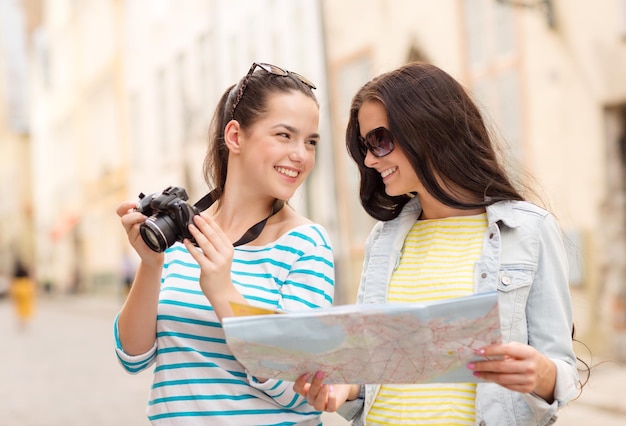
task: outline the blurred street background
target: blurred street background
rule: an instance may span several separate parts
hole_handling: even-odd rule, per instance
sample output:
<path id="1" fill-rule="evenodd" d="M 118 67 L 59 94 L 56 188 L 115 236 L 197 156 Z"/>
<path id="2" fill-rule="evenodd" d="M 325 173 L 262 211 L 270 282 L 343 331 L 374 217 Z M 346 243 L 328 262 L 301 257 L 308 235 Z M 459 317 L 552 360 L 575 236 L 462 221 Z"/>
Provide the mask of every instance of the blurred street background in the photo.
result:
<path id="1" fill-rule="evenodd" d="M 563 228 L 571 266 L 571 289 L 579 354 L 598 364 L 581 398 L 563 413 L 560 424 L 625 424 L 624 407 L 626 348 L 626 0 L 157 0 L 0 0 L 0 425 L 141 424 L 150 375 L 128 376 L 118 367 L 112 350 L 111 324 L 138 262 L 114 211 L 120 202 L 173 185 L 185 187 L 193 203 L 208 191 L 201 172 L 208 125 L 220 94 L 247 72 L 252 62 L 269 62 L 306 76 L 316 84 L 321 117 L 315 170 L 289 203 L 328 230 L 336 256 L 336 304 L 354 303 L 362 265 L 364 242 L 374 222 L 359 206 L 357 172 L 346 152 L 344 138 L 351 97 L 364 82 L 415 59 L 436 64 L 461 81 L 479 102 L 508 162 L 509 172 L 536 193 L 531 199 L 553 211 Z M 19 263 L 33 280 L 38 297 L 34 321 L 20 334 L 6 294 Z M 328 416 L 328 424 L 343 424 L 334 416 Z"/>

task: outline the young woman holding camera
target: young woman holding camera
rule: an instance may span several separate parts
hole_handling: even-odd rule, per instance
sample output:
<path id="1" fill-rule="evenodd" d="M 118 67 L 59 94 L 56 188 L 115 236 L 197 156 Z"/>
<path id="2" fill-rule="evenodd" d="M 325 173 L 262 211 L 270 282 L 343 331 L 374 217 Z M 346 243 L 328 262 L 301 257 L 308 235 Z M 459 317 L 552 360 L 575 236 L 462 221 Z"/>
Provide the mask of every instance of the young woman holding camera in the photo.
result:
<path id="1" fill-rule="evenodd" d="M 312 169 L 318 140 L 319 105 L 312 91 L 316 87 L 304 77 L 273 65 L 254 63 L 245 77 L 237 84 L 227 89 L 220 100 L 211 124 L 209 148 L 204 164 L 205 178 L 212 191 L 213 204 L 194 218 L 187 229 L 192 238 L 182 238 L 162 253 L 150 248 L 141 237 L 140 228 L 146 219 L 132 200 L 122 203 L 117 210 L 130 242 L 141 259 L 130 293 L 115 322 L 116 351 L 122 366 L 133 374 L 155 364 L 154 378 L 146 415 L 155 425 L 236 424 L 321 424 L 320 414 L 292 389 L 292 383 L 251 377 L 227 348 L 220 320 L 233 314 L 230 302 L 248 303 L 265 308 L 290 311 L 331 306 L 334 292 L 334 264 L 329 238 L 324 228 L 308 220 L 283 202 L 290 199 Z"/>
<path id="2" fill-rule="evenodd" d="M 558 223 L 551 213 L 525 200 L 506 173 L 479 110 L 462 86 L 443 70 L 425 63 L 412 63 L 377 77 L 362 87 L 353 98 L 346 135 L 347 149 L 360 170 L 360 200 L 368 213 L 379 221 L 368 238 L 357 300 L 361 304 L 425 302 L 497 290 L 503 343 L 482 348 L 476 353 L 483 359 L 466 365 L 481 383 L 325 385 L 322 371 L 300 377 L 293 387 L 319 410 L 338 411 L 357 425 L 407 424 L 486 425 L 550 425 L 556 420 L 558 410 L 577 395 L 578 375 L 572 341 L 572 311 L 568 282 L 568 262 Z"/>

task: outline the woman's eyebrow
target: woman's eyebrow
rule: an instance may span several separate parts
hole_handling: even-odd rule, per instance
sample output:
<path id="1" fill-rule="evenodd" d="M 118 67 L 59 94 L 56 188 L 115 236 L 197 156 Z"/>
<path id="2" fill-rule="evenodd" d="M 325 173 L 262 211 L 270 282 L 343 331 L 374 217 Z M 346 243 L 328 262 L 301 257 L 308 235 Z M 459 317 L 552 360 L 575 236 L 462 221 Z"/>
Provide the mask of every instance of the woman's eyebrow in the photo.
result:
<path id="1" fill-rule="evenodd" d="M 277 128 L 281 128 L 281 127 L 287 130 L 292 133 L 298 133 L 298 130 L 294 127 L 290 125 L 289 125 L 281 123 L 271 127 L 275 129 Z M 313 138 L 320 139 L 320 137 L 319 133 L 313 133 L 308 136 L 309 138 Z"/>

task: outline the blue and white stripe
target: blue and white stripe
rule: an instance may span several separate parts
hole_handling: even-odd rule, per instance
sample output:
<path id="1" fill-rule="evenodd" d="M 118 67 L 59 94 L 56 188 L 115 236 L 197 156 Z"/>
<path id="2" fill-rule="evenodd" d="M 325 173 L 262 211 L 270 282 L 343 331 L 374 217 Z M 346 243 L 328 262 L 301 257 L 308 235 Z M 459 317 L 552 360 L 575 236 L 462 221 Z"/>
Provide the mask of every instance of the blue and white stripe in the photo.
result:
<path id="1" fill-rule="evenodd" d="M 182 244 L 176 244 L 166 251 L 158 313 L 156 342 L 153 350 L 140 356 L 130 356 L 124 353 L 117 336 L 117 320 L 116 327 L 117 355 L 123 367 L 130 373 L 139 373 L 155 363 L 154 378 L 147 410 L 150 421 L 156 425 L 186 425 L 211 424 L 262 425 L 321 424 L 320 414 L 292 389 L 292 383 L 274 380 L 258 383 L 233 356 L 226 344 L 222 327 L 198 284 L 200 268 Z M 319 225 L 310 224 L 297 227 L 268 246 L 242 246 L 235 248 L 231 277 L 234 284 L 250 304 L 266 308 L 292 311 L 331 306 L 334 293 L 334 265 L 332 251 L 326 231 Z"/>

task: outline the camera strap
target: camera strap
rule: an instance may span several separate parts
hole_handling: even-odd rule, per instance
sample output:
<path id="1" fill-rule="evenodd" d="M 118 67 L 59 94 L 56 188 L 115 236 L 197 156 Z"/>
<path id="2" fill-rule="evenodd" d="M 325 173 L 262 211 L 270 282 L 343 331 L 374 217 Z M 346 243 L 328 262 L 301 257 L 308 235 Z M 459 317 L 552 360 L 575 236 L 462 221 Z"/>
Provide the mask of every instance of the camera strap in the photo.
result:
<path id="1" fill-rule="evenodd" d="M 268 216 L 251 227 L 246 231 L 240 239 L 233 244 L 234 247 L 246 244 L 256 239 L 260 234 L 264 228 L 268 219 L 281 210 L 284 205 L 284 201 L 276 199 L 273 204 L 272 210 Z M 199 211 L 203 211 L 209 208 L 217 199 L 218 190 L 213 190 L 198 201 L 194 205 Z"/>

